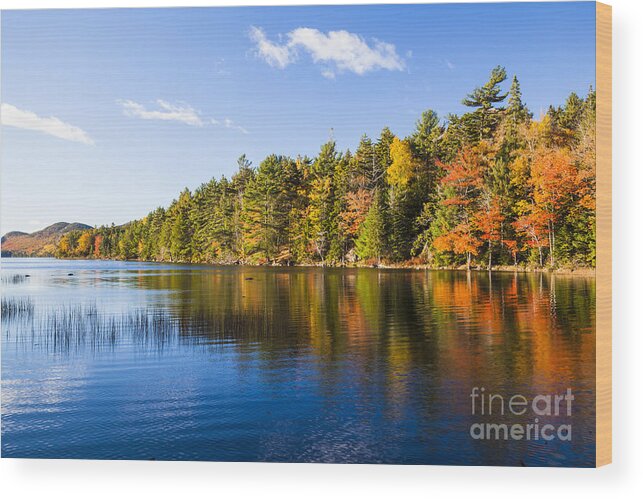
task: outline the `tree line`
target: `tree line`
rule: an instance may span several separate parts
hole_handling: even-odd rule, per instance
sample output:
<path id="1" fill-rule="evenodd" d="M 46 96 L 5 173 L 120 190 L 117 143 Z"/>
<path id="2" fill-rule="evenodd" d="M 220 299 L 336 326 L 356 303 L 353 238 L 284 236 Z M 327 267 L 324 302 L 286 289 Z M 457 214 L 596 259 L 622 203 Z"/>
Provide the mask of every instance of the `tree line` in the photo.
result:
<path id="1" fill-rule="evenodd" d="M 214 178 L 193 191 L 186 189 L 167 208 L 159 207 L 145 217 L 120 226 L 108 226 L 68 233 L 58 243 L 57 256 L 202 263 L 351 265 L 420 264 L 442 267 L 492 267 L 501 265 L 594 267 L 595 263 L 595 92 L 591 87 L 584 99 L 572 92 L 562 106 L 552 107 L 536 120 L 522 100 L 520 85 L 515 75 L 508 85 L 505 68 L 495 67 L 484 85 L 476 88 L 462 101 L 471 110 L 461 115 L 448 115 L 443 122 L 433 110 L 424 111 L 411 135 L 402 139 L 385 127 L 376 141 L 364 135 L 354 151 L 338 151 L 334 140 L 322 145 L 317 157 L 270 155 L 255 168 L 244 154 L 239 158 L 237 172 L 230 178 Z"/>

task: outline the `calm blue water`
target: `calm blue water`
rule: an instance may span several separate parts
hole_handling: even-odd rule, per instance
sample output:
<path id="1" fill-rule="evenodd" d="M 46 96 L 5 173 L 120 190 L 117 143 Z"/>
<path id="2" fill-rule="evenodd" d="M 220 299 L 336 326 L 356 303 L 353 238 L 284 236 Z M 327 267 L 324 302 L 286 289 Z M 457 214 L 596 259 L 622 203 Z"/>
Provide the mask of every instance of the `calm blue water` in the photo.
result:
<path id="1" fill-rule="evenodd" d="M 215 267 L 96 261 L 58 261 L 51 259 L 2 259 L 2 457 L 306 462 L 592 466 L 594 462 L 595 283 L 593 278 L 531 275 L 412 271 L 408 270 Z M 506 396 L 562 393 L 570 386 L 575 396 L 573 416 L 541 417 L 541 423 L 572 423 L 573 441 L 481 441 L 470 438 L 470 425 L 477 422 L 529 423 L 533 417 L 482 417 L 472 415 L 470 392 L 476 386 Z"/>

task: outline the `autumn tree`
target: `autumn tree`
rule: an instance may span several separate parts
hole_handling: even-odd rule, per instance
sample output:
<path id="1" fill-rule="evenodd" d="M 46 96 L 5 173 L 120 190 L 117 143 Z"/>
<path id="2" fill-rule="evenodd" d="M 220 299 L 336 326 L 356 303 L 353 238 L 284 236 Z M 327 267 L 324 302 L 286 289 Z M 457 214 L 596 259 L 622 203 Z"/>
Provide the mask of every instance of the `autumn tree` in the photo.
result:
<path id="1" fill-rule="evenodd" d="M 78 238 L 77 244 L 75 250 L 76 255 L 84 257 L 90 256 L 93 244 L 93 234 L 89 231 L 84 231 Z"/>
<path id="2" fill-rule="evenodd" d="M 386 172 L 386 179 L 389 186 L 388 200 L 389 206 L 389 252 L 394 260 L 399 261 L 409 258 L 413 243 L 416 238 L 416 231 L 414 221 L 421 207 L 421 202 L 417 202 L 416 177 L 418 169 L 418 162 L 414 156 L 409 142 L 394 137 L 390 146 L 390 154 L 391 162 Z"/>
<path id="3" fill-rule="evenodd" d="M 534 206 L 533 208 L 512 223 L 518 234 L 522 236 L 525 242 L 526 247 L 537 248 L 539 260 L 539 265 L 543 267 L 543 247 L 547 247 L 549 232 L 549 219 L 548 214 Z"/>
<path id="4" fill-rule="evenodd" d="M 481 242 L 477 234 L 475 221 L 476 199 L 482 187 L 482 173 L 479 155 L 474 149 L 464 149 L 453 162 L 438 164 L 446 173 L 441 181 L 443 188 L 443 199 L 441 203 L 444 207 L 451 208 L 453 215 L 447 227 L 438 227 L 441 233 L 433 240 L 433 246 L 439 251 L 449 251 L 457 255 L 466 255 L 466 267 L 470 270 L 472 257 L 477 254 Z"/>
<path id="5" fill-rule="evenodd" d="M 565 149 L 559 149 L 553 150 L 543 149 L 538 152 L 531 167 L 534 203 L 538 206 L 537 210 L 545 212 L 543 217 L 548 227 L 548 236 L 551 265 L 555 264 L 557 226 L 566 212 L 573 208 L 574 203 L 580 201 L 584 196 L 582 179 L 569 151 Z"/>

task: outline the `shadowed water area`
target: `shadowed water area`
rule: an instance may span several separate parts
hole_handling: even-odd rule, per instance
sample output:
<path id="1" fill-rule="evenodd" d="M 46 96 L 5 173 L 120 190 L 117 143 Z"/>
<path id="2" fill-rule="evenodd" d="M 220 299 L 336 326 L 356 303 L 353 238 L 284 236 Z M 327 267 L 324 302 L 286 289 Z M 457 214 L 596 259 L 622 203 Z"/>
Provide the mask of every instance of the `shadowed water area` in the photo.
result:
<path id="1" fill-rule="evenodd" d="M 533 274 L 363 269 L 275 268 L 190 266 L 102 261 L 59 261 L 51 259 L 2 259 L 2 457 L 248 461 L 284 461 L 541 466 L 590 466 L 594 465 L 595 278 Z M 564 393 L 570 387 L 575 397 L 572 414 L 540 417 L 540 423 L 572 424 L 572 440 L 475 440 L 469 430 L 474 422 L 531 423 L 534 415 L 473 415 L 471 393 L 474 386 L 504 396 Z"/>

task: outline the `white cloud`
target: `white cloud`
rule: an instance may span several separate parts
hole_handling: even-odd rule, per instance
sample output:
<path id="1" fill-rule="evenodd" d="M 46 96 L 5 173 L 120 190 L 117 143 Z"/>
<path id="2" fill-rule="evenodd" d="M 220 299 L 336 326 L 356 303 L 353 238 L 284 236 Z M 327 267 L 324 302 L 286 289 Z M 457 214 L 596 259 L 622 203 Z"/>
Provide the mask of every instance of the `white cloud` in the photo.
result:
<path id="1" fill-rule="evenodd" d="M 227 118 L 223 121 L 223 125 L 227 128 L 236 130 L 241 132 L 245 134 L 249 134 L 248 130 L 241 126 L 236 124 L 231 120 Z"/>
<path id="2" fill-rule="evenodd" d="M 270 65 L 278 67 L 282 69 L 294 61 L 296 54 L 289 45 L 281 45 L 270 42 L 267 38 L 262 28 L 252 26 L 250 30 L 250 38 L 257 44 L 257 54 L 266 61 Z"/>
<path id="3" fill-rule="evenodd" d="M 195 109 L 188 105 L 182 104 L 176 105 L 160 99 L 156 101 L 159 109 L 155 110 L 147 110 L 142 104 L 129 100 L 119 101 L 126 115 L 147 120 L 175 121 L 194 126 L 202 127 L 204 123 L 199 114 Z"/>
<path id="4" fill-rule="evenodd" d="M 0 120 L 3 125 L 30 130 L 37 131 L 66 140 L 82 143 L 88 145 L 94 145 L 92 138 L 83 130 L 52 116 L 48 117 L 42 117 L 33 112 L 20 109 L 10 104 L 2 103 L 0 109 Z"/>
<path id="5" fill-rule="evenodd" d="M 203 117 L 199 112 L 189 105 L 185 104 L 172 104 L 166 101 L 158 99 L 156 102 L 160 109 L 156 110 L 147 110 L 143 105 L 131 100 L 122 100 L 118 101 L 121 105 L 126 115 L 143 119 L 151 120 L 175 121 L 194 126 L 202 127 L 207 125 L 220 126 L 239 131 L 245 134 L 249 133 L 247 129 L 235 123 L 228 118 L 221 120 L 213 118 Z"/>
<path id="6" fill-rule="evenodd" d="M 334 79 L 335 77 L 336 76 L 334 71 L 329 69 L 323 69 L 321 72 L 322 76 L 323 76 L 329 79 Z"/>
<path id="7" fill-rule="evenodd" d="M 271 65 L 282 69 L 295 61 L 300 50 L 304 51 L 310 55 L 314 62 L 323 65 L 322 75 L 334 79 L 336 72 L 348 71 L 361 75 L 374 70 L 383 69 L 391 71 L 402 71 L 405 67 L 405 62 L 397 53 L 394 45 L 374 39 L 370 45 L 359 35 L 343 30 L 324 33 L 316 29 L 300 27 L 286 34 L 287 42 L 282 44 L 270 42 L 261 28 L 251 27 L 250 38 L 256 43 L 257 55 Z"/>
<path id="8" fill-rule="evenodd" d="M 302 47 L 309 52 L 315 62 L 334 63 L 339 71 L 346 70 L 354 72 L 360 75 L 376 69 L 397 70 L 404 70 L 404 62 L 397 54 L 394 45 L 375 40 L 373 45 L 369 46 L 359 35 L 345 31 L 331 31 L 327 34 L 311 28 L 298 28 L 289 34 L 289 45 L 295 47 Z"/>

